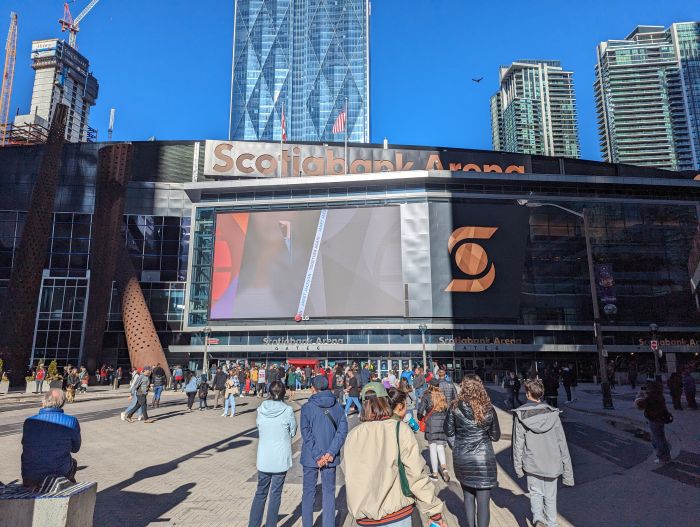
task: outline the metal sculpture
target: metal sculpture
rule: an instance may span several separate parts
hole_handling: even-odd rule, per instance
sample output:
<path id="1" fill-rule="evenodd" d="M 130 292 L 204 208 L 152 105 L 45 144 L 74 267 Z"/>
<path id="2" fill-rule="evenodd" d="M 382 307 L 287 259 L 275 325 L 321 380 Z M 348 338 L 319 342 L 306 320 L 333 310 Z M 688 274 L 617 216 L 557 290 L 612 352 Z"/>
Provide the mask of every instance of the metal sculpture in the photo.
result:
<path id="1" fill-rule="evenodd" d="M 55 111 L 35 184 L 20 243 L 16 251 L 14 263 L 0 319 L 0 358 L 4 359 L 6 367 L 13 383 L 20 383 L 30 360 L 36 319 L 37 307 L 43 272 L 48 253 L 48 244 L 52 232 L 54 205 L 62 160 L 62 151 L 65 140 L 66 119 L 68 108 L 63 104 L 57 104 Z"/>
<path id="2" fill-rule="evenodd" d="M 101 365 L 102 359 L 103 338 L 107 323 L 113 282 L 116 268 L 116 256 L 120 247 L 124 245 L 120 232 L 125 203 L 125 189 L 130 177 L 130 171 L 132 152 L 132 144 L 116 144 L 100 148 L 98 155 L 95 206 L 92 224 L 90 266 L 90 283 L 88 305 L 88 313 L 85 327 L 83 355 L 88 371 L 92 373 Z"/>
<path id="3" fill-rule="evenodd" d="M 117 270 L 115 278 L 121 297 L 121 303 L 122 317 L 130 360 L 132 367 L 139 368 L 148 365 L 153 366 L 160 363 L 169 379 L 171 375 L 164 352 L 134 268 L 126 249 L 123 244 L 117 254 Z"/>

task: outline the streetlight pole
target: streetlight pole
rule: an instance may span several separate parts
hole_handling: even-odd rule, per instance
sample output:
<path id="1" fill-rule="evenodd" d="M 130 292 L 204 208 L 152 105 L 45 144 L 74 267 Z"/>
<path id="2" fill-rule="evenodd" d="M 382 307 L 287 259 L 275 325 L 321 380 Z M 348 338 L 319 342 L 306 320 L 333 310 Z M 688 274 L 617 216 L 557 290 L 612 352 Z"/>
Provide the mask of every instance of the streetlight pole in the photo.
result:
<path id="1" fill-rule="evenodd" d="M 662 378 L 661 374 L 659 358 L 659 347 L 655 351 L 652 347 L 652 352 L 654 357 L 655 371 L 654 377 L 657 382 L 662 382 Z M 657 337 L 658 325 L 652 322 L 649 327 L 651 334 L 651 341 L 657 341 Z"/>
<path id="2" fill-rule="evenodd" d="M 421 323 L 418 327 L 419 331 L 421 332 L 422 346 L 423 367 L 425 372 L 429 371 L 428 370 L 427 355 L 426 349 L 425 332 L 428 330 L 427 325 Z"/>
<path id="3" fill-rule="evenodd" d="M 554 203 L 531 203 L 526 200 L 518 200 L 518 204 L 531 208 L 546 206 L 554 207 L 574 215 L 583 220 L 583 232 L 585 240 L 593 314 L 593 328 L 596 341 L 596 346 L 599 363 L 600 374 L 603 404 L 604 409 L 614 409 L 613 402 L 607 371 L 605 353 L 603 342 L 603 337 L 600 322 L 600 316 L 594 267 L 592 249 L 589 233 L 589 227 L 588 210 L 584 207 L 581 213 Z"/>
<path id="4" fill-rule="evenodd" d="M 204 350 L 203 365 L 204 373 L 208 381 L 209 378 L 209 359 L 208 352 L 209 336 L 211 332 L 211 328 L 207 326 L 207 327 L 203 328 L 204 336 Z"/>

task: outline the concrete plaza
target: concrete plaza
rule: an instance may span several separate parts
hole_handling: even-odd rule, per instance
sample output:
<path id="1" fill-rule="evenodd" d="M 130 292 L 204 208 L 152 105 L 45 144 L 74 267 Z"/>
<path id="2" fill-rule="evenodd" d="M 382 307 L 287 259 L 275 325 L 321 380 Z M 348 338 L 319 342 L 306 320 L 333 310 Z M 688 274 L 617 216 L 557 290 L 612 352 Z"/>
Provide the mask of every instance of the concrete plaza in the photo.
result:
<path id="1" fill-rule="evenodd" d="M 127 392 L 96 389 L 65 408 L 80 419 L 84 446 L 76 456 L 79 464 L 78 480 L 99 482 L 94 524 L 99 527 L 160 525 L 245 527 L 256 484 L 255 458 L 257 439 L 255 412 L 260 399 L 239 397 L 236 418 L 221 418 L 221 410 L 187 412 L 183 393 L 165 392 L 161 407 L 148 413 L 158 420 L 153 424 L 121 422 L 118 415 L 127 403 Z M 578 388 L 576 403 L 564 407 L 563 419 L 574 463 L 576 487 L 559 489 L 559 526 L 663 526 L 691 522 L 697 517 L 700 482 L 700 412 L 674 412 L 675 420 L 668 428 L 674 462 L 663 466 L 655 465 L 640 411 L 632 409 L 633 391 L 622 387 L 615 395 L 615 411 L 602 411 L 597 386 L 583 385 Z M 502 438 L 495 446 L 499 465 L 499 487 L 492 492 L 492 526 L 529 526 L 529 504 L 524 481 L 515 478 L 510 457 L 511 416 L 499 408 Z M 37 410 L 39 396 L 10 396 L 0 397 L 0 450 L 3 462 L 0 466 L 0 481 L 6 482 L 20 478 L 21 433 L 23 420 Z M 301 525 L 301 471 L 298 464 L 301 437 L 294 440 L 295 465 L 286 478 L 279 525 L 286 527 Z M 448 485 L 438 482 L 438 495 L 447 502 L 449 526 L 464 525 L 460 487 L 454 481 Z M 354 525 L 345 508 L 342 472 L 338 474 L 338 526 Z M 490 390 L 495 404 L 500 407 L 506 395 L 501 389 Z M 292 404 L 297 414 L 308 394 L 304 393 Z M 413 525 L 421 525 L 420 519 L 416 517 Z"/>

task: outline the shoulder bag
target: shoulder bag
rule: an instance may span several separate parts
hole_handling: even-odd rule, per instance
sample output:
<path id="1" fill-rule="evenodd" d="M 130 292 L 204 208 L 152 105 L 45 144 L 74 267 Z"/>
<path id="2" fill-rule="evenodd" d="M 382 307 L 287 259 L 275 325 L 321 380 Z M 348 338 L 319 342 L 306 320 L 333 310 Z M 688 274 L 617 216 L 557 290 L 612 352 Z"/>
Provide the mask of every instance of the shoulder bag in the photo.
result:
<path id="1" fill-rule="evenodd" d="M 425 432 L 428 420 L 433 413 L 435 409 L 431 409 L 428 413 L 428 414 L 423 417 L 419 422 L 419 428 L 421 432 Z"/>
<path id="2" fill-rule="evenodd" d="M 413 498 L 414 497 L 410 489 L 410 485 L 407 478 L 406 474 L 405 467 L 402 462 L 400 449 L 399 434 L 401 421 L 397 421 L 396 426 L 396 435 L 398 451 L 398 468 L 401 487 L 402 492 L 405 497 Z"/>

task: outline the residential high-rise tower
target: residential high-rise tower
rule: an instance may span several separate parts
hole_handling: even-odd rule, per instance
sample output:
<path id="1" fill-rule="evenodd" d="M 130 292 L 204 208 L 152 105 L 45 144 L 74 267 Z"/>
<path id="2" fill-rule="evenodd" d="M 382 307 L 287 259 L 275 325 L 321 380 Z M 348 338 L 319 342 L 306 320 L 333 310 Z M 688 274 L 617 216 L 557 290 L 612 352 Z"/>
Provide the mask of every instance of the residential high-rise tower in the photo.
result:
<path id="1" fill-rule="evenodd" d="M 90 108 L 95 105 L 99 89 L 98 82 L 89 70 L 89 61 L 66 42 L 58 39 L 50 39 L 32 42 L 32 67 L 35 71 L 35 76 L 29 114 L 15 117 L 15 126 L 38 125 L 48 128 L 58 103 L 62 103 L 69 107 L 65 132 L 67 142 L 84 142 L 94 138 L 92 130 L 89 126 L 89 118 Z"/>
<path id="2" fill-rule="evenodd" d="M 233 62 L 229 135 L 233 140 L 281 140 L 281 115 L 284 108 L 287 138 L 291 141 L 344 141 L 346 132 L 333 134 L 332 129 L 338 114 L 347 107 L 348 139 L 352 142 L 369 142 L 369 0 L 235 0 Z"/>
<path id="3" fill-rule="evenodd" d="M 576 108 L 572 72 L 563 69 L 559 61 L 539 60 L 519 60 L 508 66 L 502 66 L 499 73 L 500 89 L 491 99 L 492 136 L 494 149 L 514 152 L 578 158 L 580 154 Z"/>
<path id="4" fill-rule="evenodd" d="M 596 81 L 595 86 L 601 150 L 604 159 L 611 162 L 653 166 L 673 170 L 700 169 L 700 22 L 674 23 L 667 30 L 660 26 L 639 26 L 623 40 L 612 40 L 599 44 L 597 51 Z"/>

